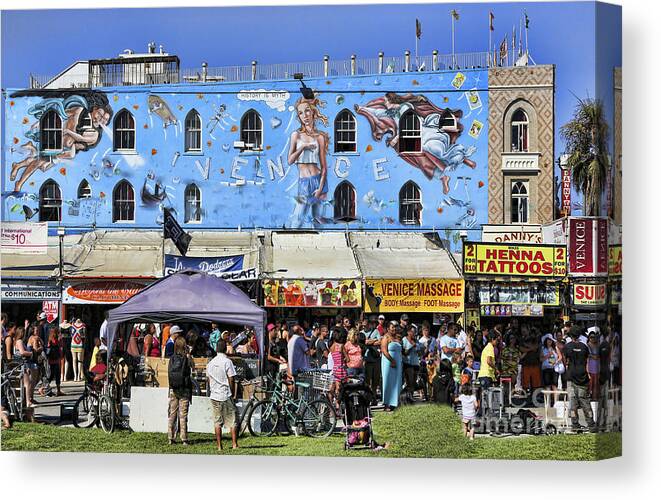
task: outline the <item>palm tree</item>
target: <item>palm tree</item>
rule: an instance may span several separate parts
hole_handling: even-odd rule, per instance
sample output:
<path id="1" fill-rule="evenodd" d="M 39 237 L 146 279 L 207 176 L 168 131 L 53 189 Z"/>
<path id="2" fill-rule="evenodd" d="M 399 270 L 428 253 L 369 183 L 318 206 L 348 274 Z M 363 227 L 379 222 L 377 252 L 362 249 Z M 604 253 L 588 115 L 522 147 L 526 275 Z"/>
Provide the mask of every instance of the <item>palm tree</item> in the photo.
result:
<path id="1" fill-rule="evenodd" d="M 588 216 L 599 216 L 601 211 L 601 197 L 606 187 L 608 171 L 608 142 L 609 127 L 605 117 L 602 100 L 587 98 L 578 100 L 574 113 L 574 117 L 567 123 L 561 127 L 561 134 L 566 143 L 566 152 L 568 156 L 568 166 L 571 170 L 574 185 L 577 191 L 584 195 L 584 214 Z"/>

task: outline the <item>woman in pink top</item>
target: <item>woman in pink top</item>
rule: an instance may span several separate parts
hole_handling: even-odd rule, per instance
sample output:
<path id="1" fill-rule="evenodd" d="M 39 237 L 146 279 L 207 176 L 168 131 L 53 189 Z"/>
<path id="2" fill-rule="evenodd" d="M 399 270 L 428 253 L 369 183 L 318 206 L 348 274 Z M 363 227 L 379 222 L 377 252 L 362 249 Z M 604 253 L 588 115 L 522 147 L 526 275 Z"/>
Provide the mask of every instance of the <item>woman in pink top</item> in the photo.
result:
<path id="1" fill-rule="evenodd" d="M 347 374 L 349 377 L 364 378 L 363 352 L 358 342 L 358 334 L 355 328 L 352 328 L 348 334 L 348 339 L 344 346 L 348 357 L 347 368 Z"/>

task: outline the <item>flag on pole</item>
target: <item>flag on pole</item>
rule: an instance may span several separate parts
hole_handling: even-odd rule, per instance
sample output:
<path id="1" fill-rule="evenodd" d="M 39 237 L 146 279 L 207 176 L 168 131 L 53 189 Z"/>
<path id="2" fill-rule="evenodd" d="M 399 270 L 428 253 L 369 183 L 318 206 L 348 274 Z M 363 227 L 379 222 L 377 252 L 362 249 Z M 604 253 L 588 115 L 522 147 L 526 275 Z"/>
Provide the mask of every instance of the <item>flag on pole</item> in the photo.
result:
<path id="1" fill-rule="evenodd" d="M 489 27 L 490 31 L 494 31 L 494 21 L 495 17 L 493 13 L 491 12 L 489 12 Z"/>
<path id="2" fill-rule="evenodd" d="M 459 19 L 459 14 L 457 10 L 453 9 L 451 12 L 451 14 L 454 20 L 458 21 Z"/>
<path id="3" fill-rule="evenodd" d="M 528 29 L 529 27 L 529 16 L 528 18 L 527 13 L 524 13 L 525 19 L 525 28 Z"/>
<path id="4" fill-rule="evenodd" d="M 500 45 L 499 52 L 500 64 L 502 65 L 503 61 L 507 58 L 508 50 L 508 46 L 507 37 L 506 35 Z"/>
<path id="5" fill-rule="evenodd" d="M 420 39 L 421 37 L 422 32 L 421 27 L 421 23 L 417 18 L 416 20 L 416 38 Z"/>

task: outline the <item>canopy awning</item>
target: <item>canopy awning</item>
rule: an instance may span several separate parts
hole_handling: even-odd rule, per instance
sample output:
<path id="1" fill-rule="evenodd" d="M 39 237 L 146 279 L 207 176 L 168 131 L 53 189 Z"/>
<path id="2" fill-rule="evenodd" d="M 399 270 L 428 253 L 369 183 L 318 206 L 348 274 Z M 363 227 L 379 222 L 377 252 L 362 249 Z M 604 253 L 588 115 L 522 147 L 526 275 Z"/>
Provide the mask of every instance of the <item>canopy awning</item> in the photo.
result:
<path id="1" fill-rule="evenodd" d="M 125 322 L 154 322 L 158 323 L 169 322 L 174 323 L 187 321 L 194 322 L 216 322 L 252 326 L 255 330 L 260 348 L 260 359 L 263 354 L 263 336 L 266 314 L 264 310 L 253 303 L 247 295 L 235 286 L 220 278 L 198 271 L 184 270 L 162 278 L 129 299 L 121 305 L 109 311 L 108 322 L 109 334 L 108 345 L 112 346 L 118 324 Z"/>
<path id="2" fill-rule="evenodd" d="M 14 278 L 25 279 L 49 279 L 57 276 L 59 267 L 59 242 L 58 237 L 48 237 L 47 242 L 47 254 L 28 254 L 30 255 L 2 253 L 0 259 L 1 275 L 3 280 Z M 72 248 L 77 245 L 80 240 L 80 235 L 63 236 L 62 246 L 64 255 L 68 249 Z M 64 263 L 68 262 L 66 256 L 62 259 Z"/>
<path id="3" fill-rule="evenodd" d="M 325 232 L 321 233 L 309 232 L 271 232 L 265 247 L 265 270 L 269 277 L 276 279 L 344 279 L 360 278 L 361 274 L 347 240 L 345 233 L 335 232 Z"/>
<path id="4" fill-rule="evenodd" d="M 70 278 L 158 278 L 163 276 L 163 254 L 181 256 L 174 244 L 168 238 L 163 249 L 163 232 L 150 230 L 120 231 L 100 230 L 84 234 L 79 244 L 67 249 L 64 260 L 73 263 L 65 268 L 65 277 Z M 186 257 L 218 257 L 243 256 L 243 269 L 259 269 L 259 240 L 254 233 L 234 232 L 190 231 L 192 237 Z"/>
<path id="5" fill-rule="evenodd" d="M 352 232 L 348 237 L 363 277 L 381 279 L 413 279 L 432 278 L 461 279 L 462 275 L 459 267 L 450 253 L 442 244 L 436 233 Z"/>

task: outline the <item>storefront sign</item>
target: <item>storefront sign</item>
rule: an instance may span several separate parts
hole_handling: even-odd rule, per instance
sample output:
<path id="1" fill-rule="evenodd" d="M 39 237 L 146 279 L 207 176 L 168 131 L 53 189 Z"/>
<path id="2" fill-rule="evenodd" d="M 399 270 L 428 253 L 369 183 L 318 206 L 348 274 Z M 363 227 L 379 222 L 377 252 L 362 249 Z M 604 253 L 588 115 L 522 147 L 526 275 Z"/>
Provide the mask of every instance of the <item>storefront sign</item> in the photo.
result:
<path id="1" fill-rule="evenodd" d="M 52 323 L 58 316 L 59 305 L 59 301 L 43 301 L 42 306 L 43 311 L 46 315 L 46 319 L 48 323 Z"/>
<path id="2" fill-rule="evenodd" d="M 523 276 L 536 277 L 564 277 L 566 273 L 566 252 L 564 246 L 536 245 L 516 245 L 473 243 L 465 243 L 464 248 L 464 274 Z"/>
<path id="3" fill-rule="evenodd" d="M 571 215 L 571 170 L 568 168 L 564 168 L 562 171 L 562 180 L 561 178 L 562 186 L 561 211 L 564 216 L 568 216 Z"/>
<path id="4" fill-rule="evenodd" d="M 617 282 L 610 285 L 610 301 L 611 305 L 621 305 L 622 301 L 622 286 L 621 282 Z"/>
<path id="5" fill-rule="evenodd" d="M 64 303 L 69 304 L 97 304 L 122 303 L 145 288 L 146 283 L 138 281 L 105 281 L 100 281 L 82 282 L 67 284 L 64 291 Z"/>
<path id="6" fill-rule="evenodd" d="M 368 280 L 366 282 L 366 298 L 365 311 L 370 312 L 424 312 L 461 313 L 464 309 L 464 281 L 460 279 L 422 279 Z"/>
<path id="7" fill-rule="evenodd" d="M 0 229 L 1 237 L 1 253 L 6 254 L 46 254 L 48 246 L 47 241 L 48 223 L 10 222 L 3 222 Z"/>
<path id="8" fill-rule="evenodd" d="M 568 240 L 568 268 L 571 275 L 587 276 L 592 275 L 605 275 L 608 271 L 608 220 L 604 218 L 587 218 L 571 217 L 569 221 Z"/>
<path id="9" fill-rule="evenodd" d="M 252 268 L 244 269 L 245 255 L 214 257 L 184 257 L 175 255 L 165 254 L 165 274 L 169 275 L 184 269 L 190 269 L 204 272 L 219 277 L 228 281 L 235 281 L 254 280 L 258 278 L 258 273 L 256 268 Z"/>
<path id="10" fill-rule="evenodd" d="M 555 284 L 548 284 L 543 282 L 526 284 L 512 284 L 498 282 L 487 284 L 481 284 L 479 291 L 480 305 L 495 304 L 536 304 L 552 306 L 559 306 L 559 286 Z"/>
<path id="11" fill-rule="evenodd" d="M 478 332 L 480 329 L 480 310 L 477 308 L 466 308 L 465 313 L 465 327 L 474 326 Z"/>
<path id="12" fill-rule="evenodd" d="M 609 247 L 609 259 L 608 274 L 611 276 L 622 276 L 622 247 L 623 246 L 619 245 Z"/>
<path id="13" fill-rule="evenodd" d="M 573 304 L 576 306 L 602 306 L 606 304 L 606 284 L 573 284 Z"/>
<path id="14" fill-rule="evenodd" d="M 482 225 L 482 241 L 487 242 L 506 243 L 539 244 L 543 243 L 542 229 L 541 226 L 531 225 L 520 226 L 512 225 Z"/>
<path id="15" fill-rule="evenodd" d="M 42 285 L 30 283 L 2 283 L 1 292 L 1 300 L 4 302 L 40 302 L 46 300 L 54 300 L 59 301 L 61 296 L 59 288 L 50 284 L 46 285 Z"/>
<path id="16" fill-rule="evenodd" d="M 360 280 L 327 280 L 323 281 L 311 280 L 267 280 L 262 283 L 264 295 L 264 306 L 269 307 L 330 307 L 334 308 L 347 307 L 362 307 L 362 286 Z"/>

